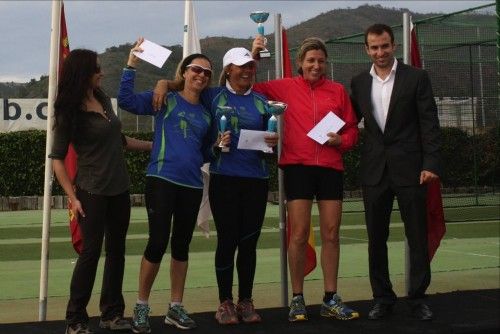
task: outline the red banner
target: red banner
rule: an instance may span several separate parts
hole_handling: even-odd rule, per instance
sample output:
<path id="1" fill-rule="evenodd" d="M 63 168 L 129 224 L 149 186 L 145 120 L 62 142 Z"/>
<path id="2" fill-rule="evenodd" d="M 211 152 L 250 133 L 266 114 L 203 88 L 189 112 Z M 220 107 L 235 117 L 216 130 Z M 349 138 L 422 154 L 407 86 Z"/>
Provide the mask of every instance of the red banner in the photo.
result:
<path id="1" fill-rule="evenodd" d="M 58 72 L 60 77 L 64 60 L 70 53 L 68 36 L 67 32 L 64 9 L 64 4 L 62 4 L 61 9 L 60 25 L 59 60 Z M 73 214 L 72 210 L 72 204 L 68 201 L 69 220 L 69 224 L 73 247 L 78 254 L 80 254 L 83 246 L 83 243 L 78 223 L 78 217 Z M 68 145 L 68 151 L 64 161 L 66 171 L 72 183 L 74 182 L 77 170 L 77 156 L 72 144 Z"/>
<path id="2" fill-rule="evenodd" d="M 445 236 L 446 230 L 443 207 L 440 183 L 439 179 L 431 182 L 427 187 L 427 217 L 428 239 L 428 249 L 430 261 L 433 258 L 440 244 L 441 239 Z M 415 67 L 422 68 L 422 64 L 420 55 L 415 26 L 412 23 L 411 34 L 410 53 L 411 65 Z"/>
<path id="3" fill-rule="evenodd" d="M 317 264 L 317 261 L 315 249 L 314 231 L 313 229 L 312 222 L 311 220 L 310 228 L 310 232 L 308 242 L 306 246 L 305 255 L 304 272 L 304 276 L 305 276 L 312 272 L 315 268 Z M 285 28 L 282 31 L 282 40 L 283 74 L 284 77 L 292 77 L 292 67 L 290 57 L 288 50 L 288 45 L 286 33 Z M 291 234 L 291 227 L 288 217 L 287 220 L 287 242 L 289 243 L 290 238 Z"/>
<path id="4" fill-rule="evenodd" d="M 58 73 L 60 77 L 64 60 L 69 54 L 70 53 L 68 36 L 67 31 L 65 17 L 64 9 L 64 5 L 63 2 L 61 6 L 60 29 L 59 54 Z"/>

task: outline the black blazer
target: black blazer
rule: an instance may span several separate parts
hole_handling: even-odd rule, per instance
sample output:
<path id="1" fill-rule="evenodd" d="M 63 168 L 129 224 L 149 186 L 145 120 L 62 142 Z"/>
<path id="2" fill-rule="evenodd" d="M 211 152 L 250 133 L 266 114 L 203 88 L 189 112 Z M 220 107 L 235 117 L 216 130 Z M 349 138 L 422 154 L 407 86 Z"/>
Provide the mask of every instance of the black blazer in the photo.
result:
<path id="1" fill-rule="evenodd" d="M 440 155 L 441 135 L 435 102 L 430 81 L 426 71 L 409 66 L 398 62 L 384 133 L 380 128 L 373 115 L 373 108 L 371 98 L 372 77 L 368 71 L 363 72 L 353 78 L 351 82 L 351 99 L 359 121 L 364 118 L 364 129 L 363 143 L 361 149 L 361 163 L 360 168 L 362 185 L 376 185 L 380 180 L 386 167 L 390 180 L 397 186 L 418 185 L 421 171 L 427 170 L 440 175 Z"/>

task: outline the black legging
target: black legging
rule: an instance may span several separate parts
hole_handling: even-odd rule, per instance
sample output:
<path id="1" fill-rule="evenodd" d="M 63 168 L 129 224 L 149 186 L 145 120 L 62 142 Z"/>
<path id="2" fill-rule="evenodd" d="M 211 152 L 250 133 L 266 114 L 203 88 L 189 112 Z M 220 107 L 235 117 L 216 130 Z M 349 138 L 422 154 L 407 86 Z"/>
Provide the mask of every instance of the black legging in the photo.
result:
<path id="1" fill-rule="evenodd" d="M 173 227 L 171 243 L 171 255 L 176 261 L 188 261 L 189 245 L 191 241 L 196 222 L 203 191 L 202 189 L 192 188 L 178 185 L 156 177 L 146 177 L 146 191 L 145 195 L 149 226 L 149 239 L 143 256 L 151 263 L 160 263 L 168 245 L 173 217 Z"/>
<path id="2" fill-rule="evenodd" d="M 211 174 L 209 190 L 210 204 L 217 232 L 217 248 L 215 256 L 215 263 L 220 303 L 232 298 L 233 273 L 234 265 L 234 256 L 237 248 L 238 252 L 236 263 L 238 275 L 239 289 L 238 296 L 240 300 L 252 297 L 252 293 L 256 264 L 256 248 L 264 218 L 267 203 L 268 183 L 267 179 L 248 178 Z"/>

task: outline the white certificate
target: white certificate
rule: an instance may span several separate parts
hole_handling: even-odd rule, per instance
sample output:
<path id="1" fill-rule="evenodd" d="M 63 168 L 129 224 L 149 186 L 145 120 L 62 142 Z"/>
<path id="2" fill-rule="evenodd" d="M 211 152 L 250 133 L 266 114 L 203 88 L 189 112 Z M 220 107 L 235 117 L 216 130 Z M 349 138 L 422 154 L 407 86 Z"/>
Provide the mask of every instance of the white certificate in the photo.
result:
<path id="1" fill-rule="evenodd" d="M 157 44 L 145 39 L 139 47 L 143 49 L 143 52 L 133 52 L 135 56 L 160 68 L 161 68 L 172 52 L 172 51 Z"/>
<path id="2" fill-rule="evenodd" d="M 265 142 L 265 136 L 269 133 L 265 131 L 261 131 L 241 129 L 237 149 L 257 150 L 267 152 L 272 152 L 272 148 L 269 147 Z"/>
<path id="3" fill-rule="evenodd" d="M 306 135 L 321 144 L 324 144 L 329 138 L 326 134 L 330 132 L 337 133 L 345 124 L 345 122 L 335 114 L 331 111 Z"/>

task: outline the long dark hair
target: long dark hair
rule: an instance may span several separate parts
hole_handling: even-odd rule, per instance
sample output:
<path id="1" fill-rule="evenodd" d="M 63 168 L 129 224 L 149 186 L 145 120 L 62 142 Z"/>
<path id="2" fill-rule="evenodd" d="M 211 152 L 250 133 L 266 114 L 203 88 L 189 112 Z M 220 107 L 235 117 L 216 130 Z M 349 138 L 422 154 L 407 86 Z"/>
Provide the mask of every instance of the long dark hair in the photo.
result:
<path id="1" fill-rule="evenodd" d="M 76 49 L 71 51 L 64 61 L 62 70 L 58 85 L 58 93 L 54 105 L 55 123 L 54 127 L 63 127 L 67 131 L 70 138 L 73 139 L 76 129 L 77 116 L 85 107 L 83 102 L 91 86 L 91 80 L 94 74 L 99 73 L 100 68 L 97 62 L 97 53 L 93 51 L 85 49 Z M 95 89 L 94 93 L 99 102 L 105 106 L 107 96 L 101 89 Z"/>

